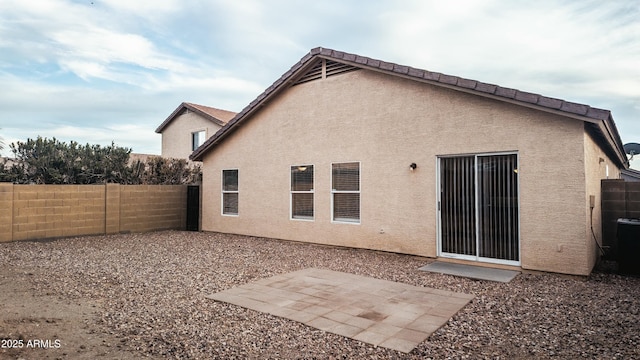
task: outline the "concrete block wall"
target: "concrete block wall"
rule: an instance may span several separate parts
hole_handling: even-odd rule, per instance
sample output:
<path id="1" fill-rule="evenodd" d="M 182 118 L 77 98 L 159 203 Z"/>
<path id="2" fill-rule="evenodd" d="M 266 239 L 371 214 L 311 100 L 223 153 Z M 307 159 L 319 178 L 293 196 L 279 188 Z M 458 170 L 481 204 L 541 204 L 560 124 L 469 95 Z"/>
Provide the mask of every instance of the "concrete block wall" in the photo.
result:
<path id="1" fill-rule="evenodd" d="M 610 179 L 608 180 L 602 180 L 602 223 L 603 245 L 610 247 L 608 258 L 617 259 L 617 218 L 640 218 L 640 182 L 626 182 L 621 179 Z"/>
<path id="2" fill-rule="evenodd" d="M 14 185 L 13 193 L 13 240 L 19 240 L 95 234 L 104 233 L 104 186 L 98 185 L 49 185 L 45 186 L 29 185 Z"/>
<path id="3" fill-rule="evenodd" d="M 640 182 L 626 182 L 626 212 L 628 218 L 640 218 Z"/>
<path id="4" fill-rule="evenodd" d="M 13 184 L 0 183 L 0 241 L 10 241 L 13 237 L 12 233 L 13 229 L 12 225 L 13 213 Z"/>
<path id="5" fill-rule="evenodd" d="M 187 186 L 124 186 L 116 184 L 96 185 L 16 185 L 8 183 L 0 183 L 0 241 L 39 239 L 84 235 L 108 234 L 123 232 L 138 232 L 165 229 L 184 229 L 186 225 L 186 200 Z"/>
<path id="6" fill-rule="evenodd" d="M 105 233 L 107 234 L 120 233 L 120 205 L 121 193 L 119 184 L 106 184 L 105 209 L 106 212 L 105 217 Z"/>
<path id="7" fill-rule="evenodd" d="M 129 186 L 121 186 L 120 199 L 120 231 L 141 232 L 164 229 L 186 229 L 187 186 L 181 185 L 166 185 L 162 186 L 142 185 L 131 185 Z"/>

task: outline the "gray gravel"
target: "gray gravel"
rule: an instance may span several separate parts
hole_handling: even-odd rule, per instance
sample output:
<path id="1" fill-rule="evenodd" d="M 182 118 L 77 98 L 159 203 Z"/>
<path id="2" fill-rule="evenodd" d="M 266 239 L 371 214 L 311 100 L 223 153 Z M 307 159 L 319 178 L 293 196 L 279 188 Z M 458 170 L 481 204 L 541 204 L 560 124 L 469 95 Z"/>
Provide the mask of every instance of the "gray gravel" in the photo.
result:
<path id="1" fill-rule="evenodd" d="M 565 359 L 588 358 L 625 359 L 640 358 L 640 279 L 596 272 L 587 279 L 550 274 L 521 274 L 508 284 L 473 280 L 416 270 L 432 260 L 411 256 L 355 249 L 349 249 L 224 234 L 168 231 L 155 233 L 71 238 L 48 242 L 19 242 L 0 244 L 0 263 L 15 267 L 38 269 L 31 278 L 36 292 L 74 299 L 85 298 L 99 303 L 98 327 L 120 339 L 121 345 L 155 358 L 323 358 L 338 359 L 355 358 L 504 358 L 560 358 Z M 476 298 L 445 325 L 407 355 L 328 333 L 288 320 L 227 304 L 205 299 L 205 295 L 262 278 L 310 267 L 324 268 L 415 285 L 474 294 Z"/>

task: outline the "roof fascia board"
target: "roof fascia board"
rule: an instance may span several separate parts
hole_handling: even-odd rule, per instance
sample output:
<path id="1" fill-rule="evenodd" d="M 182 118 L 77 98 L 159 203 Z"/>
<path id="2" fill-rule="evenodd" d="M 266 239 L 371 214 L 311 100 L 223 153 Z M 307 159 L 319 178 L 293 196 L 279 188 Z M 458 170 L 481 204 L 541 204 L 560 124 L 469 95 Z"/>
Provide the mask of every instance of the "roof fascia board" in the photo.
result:
<path id="1" fill-rule="evenodd" d="M 607 134 L 607 141 L 624 165 L 628 162 L 621 160 L 627 156 L 621 156 L 620 145 L 616 140 L 617 131 L 611 129 L 608 123 L 613 123 L 609 111 L 592 108 L 588 106 L 585 115 L 560 110 L 516 99 L 517 94 L 512 98 L 461 86 L 457 84 L 450 84 L 435 80 L 409 75 L 412 71 L 423 74 L 427 71 L 350 54 L 348 59 L 330 55 L 335 51 L 330 49 L 314 48 L 251 103 L 212 137 L 210 143 L 205 143 L 191 155 L 193 160 L 201 160 L 204 153 L 224 139 L 226 135 L 243 123 L 245 119 L 251 116 L 269 101 L 287 88 L 315 63 L 314 59 L 322 59 L 334 61 L 377 72 L 395 76 L 436 86 L 512 104 L 593 124 L 604 128 L 603 134 Z M 607 119 L 585 116 L 592 110 L 609 113 Z M 550 99 L 552 100 L 580 106 L 587 106 L 582 104 L 577 104 L 558 99 Z M 368 65 L 369 60 L 380 65 L 384 63 L 385 68 Z M 455 77 L 457 79 L 477 84 L 479 82 Z M 487 86 L 499 87 L 497 85 L 485 84 Z M 516 89 L 507 89 L 513 91 L 518 94 Z M 399 71 L 394 71 L 394 67 L 398 67 Z M 521 92 L 521 94 L 530 95 L 529 93 Z"/>
<path id="2" fill-rule="evenodd" d="M 444 88 L 492 99 L 546 112 L 558 115 L 596 124 L 602 121 L 585 116 L 571 113 L 549 108 L 535 104 L 525 102 L 475 90 L 461 87 L 457 85 L 443 83 L 437 81 L 420 78 L 370 66 L 361 63 L 330 57 L 331 56 L 318 55 L 318 57 L 351 65 L 373 71 L 406 79 L 425 83 Z"/>
<path id="3" fill-rule="evenodd" d="M 277 80 L 251 103 L 242 110 L 231 120 L 226 124 L 229 126 L 224 126 L 210 138 L 212 142 L 203 144 L 201 151 L 195 150 L 190 157 L 193 161 L 200 161 L 205 152 L 212 147 L 216 145 L 230 133 L 234 131 L 239 126 L 243 125 L 244 120 L 250 117 L 267 104 L 272 98 L 291 86 L 299 77 L 312 67 L 316 62 L 312 60 L 318 56 L 307 56 L 298 63 Z M 268 90 L 273 87 L 271 91 Z M 298 66 L 294 71 L 297 64 Z"/>
<path id="4" fill-rule="evenodd" d="M 630 164 L 623 147 L 621 143 L 619 144 L 616 140 L 615 142 L 616 137 L 613 132 L 611 127 L 612 121 L 604 121 L 598 125 L 606 136 L 608 140 L 612 145 L 614 151 L 618 157 L 618 159 L 624 168 L 629 168 Z"/>
<path id="5" fill-rule="evenodd" d="M 187 109 L 192 111 L 196 113 L 202 117 L 222 127 L 226 124 L 221 120 L 212 115 L 205 112 L 189 103 L 183 102 L 171 113 L 155 131 L 156 133 L 160 133 L 181 113 L 183 109 Z"/>
<path id="6" fill-rule="evenodd" d="M 620 151 L 619 145 L 614 139 L 616 138 L 611 130 L 610 121 L 603 120 L 550 108 L 505 97 L 468 88 L 461 87 L 457 85 L 443 83 L 438 81 L 430 80 L 404 74 L 367 65 L 359 62 L 346 60 L 324 55 L 317 55 L 317 57 L 329 60 L 340 62 L 376 72 L 399 77 L 457 91 L 487 98 L 520 106 L 560 116 L 594 124 L 605 127 L 603 133 L 607 134 L 607 138 L 622 164 L 626 164 L 625 160 L 626 156 L 621 155 L 625 153 Z"/>
<path id="7" fill-rule="evenodd" d="M 213 122 L 218 125 L 223 126 L 224 126 L 225 123 L 219 119 L 212 115 L 207 113 L 200 109 L 188 103 L 185 103 L 185 108 L 186 108 L 194 112 L 208 120 Z"/>
<path id="8" fill-rule="evenodd" d="M 617 151 L 619 155 L 624 160 L 623 162 L 628 169 L 630 165 L 628 160 L 618 131 L 614 121 L 611 114 L 608 119 L 604 123 L 604 125 L 607 129 L 608 134 L 612 143 L 616 144 Z"/>
<path id="9" fill-rule="evenodd" d="M 182 102 L 156 129 L 155 132 L 157 133 L 161 133 L 173 120 L 181 110 L 185 107 L 186 103 Z"/>

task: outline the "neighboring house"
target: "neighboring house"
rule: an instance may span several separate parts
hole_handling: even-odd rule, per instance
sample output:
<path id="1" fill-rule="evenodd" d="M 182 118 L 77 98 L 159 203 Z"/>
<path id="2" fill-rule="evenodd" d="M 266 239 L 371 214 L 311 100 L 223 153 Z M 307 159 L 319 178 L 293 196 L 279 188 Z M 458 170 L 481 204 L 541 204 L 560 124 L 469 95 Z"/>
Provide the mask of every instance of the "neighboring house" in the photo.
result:
<path id="1" fill-rule="evenodd" d="M 15 161 L 15 158 L 8 157 L 4 157 L 0 156 L 0 163 L 2 163 L 4 162 L 7 167 L 8 167 L 12 166 Z"/>
<path id="2" fill-rule="evenodd" d="M 206 106 L 183 102 L 155 131 L 162 134 L 162 151 L 161 155 L 164 157 L 187 159 L 191 153 L 207 139 L 234 117 L 236 113 Z"/>
<path id="3" fill-rule="evenodd" d="M 130 153 L 129 160 L 128 164 L 130 165 L 136 162 L 137 161 L 144 162 L 148 162 L 151 158 L 158 157 L 158 155 L 147 154 L 137 153 Z"/>
<path id="4" fill-rule="evenodd" d="M 640 181 L 640 171 L 632 169 L 628 168 L 630 169 L 625 169 L 621 170 L 621 174 L 620 178 L 626 180 L 624 181 L 629 181 L 636 182 Z"/>
<path id="5" fill-rule="evenodd" d="M 378 250 L 512 266 L 525 269 L 585 275 L 590 273 L 598 257 L 598 244 L 602 240 L 600 220 L 600 179 L 617 177 L 629 166 L 610 111 L 453 76 L 427 71 L 324 48 L 315 48 L 192 154 L 191 159 L 203 162 L 202 230 L 206 230 Z"/>

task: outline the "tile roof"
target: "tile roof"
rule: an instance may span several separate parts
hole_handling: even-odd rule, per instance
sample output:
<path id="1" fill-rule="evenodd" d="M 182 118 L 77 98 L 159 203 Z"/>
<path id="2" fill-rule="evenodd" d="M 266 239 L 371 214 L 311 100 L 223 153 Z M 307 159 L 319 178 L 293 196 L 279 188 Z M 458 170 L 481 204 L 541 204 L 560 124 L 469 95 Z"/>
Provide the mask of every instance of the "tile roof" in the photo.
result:
<path id="1" fill-rule="evenodd" d="M 191 159 L 200 161 L 206 152 L 230 133 L 266 100 L 287 87 L 301 71 L 307 70 L 317 57 L 345 63 L 358 67 L 368 69 L 470 93 L 558 114 L 575 118 L 591 123 L 603 124 L 605 128 L 597 130 L 603 138 L 608 141 L 611 147 L 610 152 L 621 164 L 625 165 L 626 158 L 618 132 L 609 110 L 600 109 L 577 103 L 482 82 L 392 63 L 326 48 L 318 47 L 311 50 L 270 86 L 192 154 Z"/>
<path id="2" fill-rule="evenodd" d="M 621 173 L 627 177 L 627 179 L 634 179 L 634 181 L 640 181 L 640 171 L 638 170 L 633 169 L 629 168 L 630 169 L 625 169 L 621 170 Z"/>
<path id="3" fill-rule="evenodd" d="M 160 133 L 185 109 L 187 109 L 197 113 L 204 118 L 220 126 L 223 126 L 237 114 L 237 113 L 229 111 L 211 107 L 187 102 L 183 102 L 171 113 L 155 131 L 156 133 Z"/>

